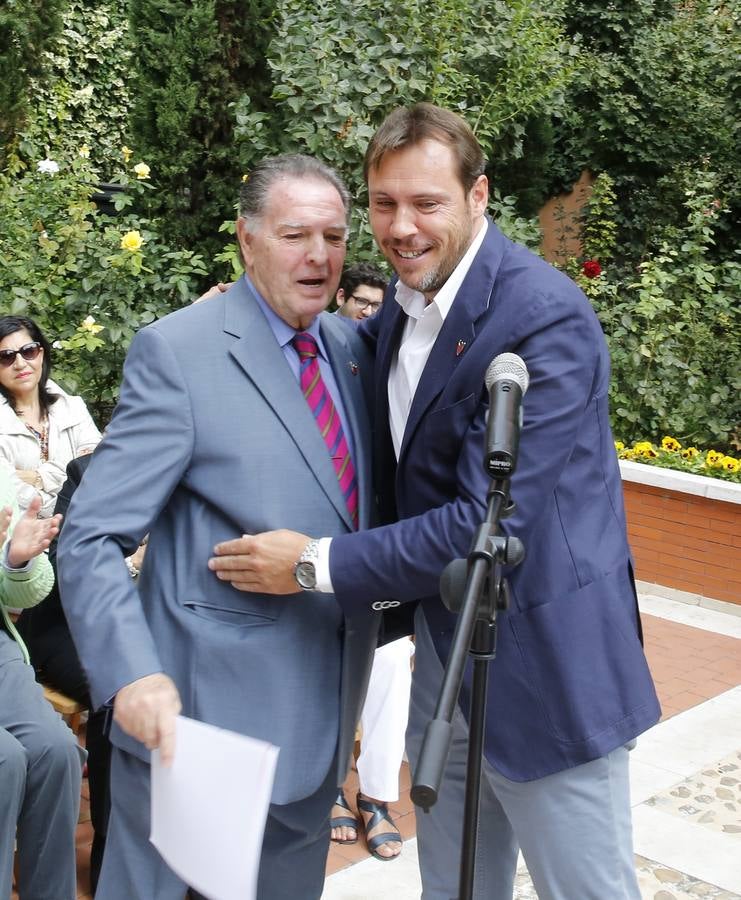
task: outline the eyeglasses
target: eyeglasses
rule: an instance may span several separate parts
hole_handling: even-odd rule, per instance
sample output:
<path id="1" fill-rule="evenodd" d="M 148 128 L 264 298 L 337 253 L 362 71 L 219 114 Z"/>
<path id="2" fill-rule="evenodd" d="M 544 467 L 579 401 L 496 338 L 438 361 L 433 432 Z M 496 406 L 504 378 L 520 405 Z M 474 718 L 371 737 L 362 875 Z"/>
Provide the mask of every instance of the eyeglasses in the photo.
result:
<path id="1" fill-rule="evenodd" d="M 382 301 L 372 301 L 365 298 L 354 295 L 350 295 L 349 299 L 352 299 L 361 311 L 364 311 L 370 307 L 371 312 L 375 314 L 382 305 Z"/>
<path id="2" fill-rule="evenodd" d="M 18 353 L 25 361 L 31 361 L 37 358 L 42 349 L 41 345 L 37 340 L 26 344 L 17 350 L 7 349 L 0 350 L 0 367 L 7 368 L 14 364 Z"/>

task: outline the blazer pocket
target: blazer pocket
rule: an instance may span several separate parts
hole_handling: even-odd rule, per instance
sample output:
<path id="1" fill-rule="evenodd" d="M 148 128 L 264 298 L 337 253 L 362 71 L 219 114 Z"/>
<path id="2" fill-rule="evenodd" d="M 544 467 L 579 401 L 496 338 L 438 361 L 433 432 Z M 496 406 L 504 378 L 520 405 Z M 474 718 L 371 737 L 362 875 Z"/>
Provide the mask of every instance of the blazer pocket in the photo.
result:
<path id="1" fill-rule="evenodd" d="M 580 743 L 614 727 L 645 704 L 650 684 L 650 677 L 635 623 L 633 594 L 626 566 L 572 592 L 521 613 L 509 616 L 509 623 L 519 649 L 523 676 L 538 699 L 547 728 L 558 740 L 569 743 Z"/>
<path id="2" fill-rule="evenodd" d="M 280 610 L 276 605 L 274 597 L 265 596 L 261 607 L 259 600 L 244 603 L 240 605 L 236 603 L 226 605 L 213 602 L 188 600 L 183 604 L 186 610 L 199 618 L 218 624 L 222 624 L 242 628 L 271 625 L 280 617 Z M 246 595 L 248 596 L 263 599 L 261 595 Z"/>

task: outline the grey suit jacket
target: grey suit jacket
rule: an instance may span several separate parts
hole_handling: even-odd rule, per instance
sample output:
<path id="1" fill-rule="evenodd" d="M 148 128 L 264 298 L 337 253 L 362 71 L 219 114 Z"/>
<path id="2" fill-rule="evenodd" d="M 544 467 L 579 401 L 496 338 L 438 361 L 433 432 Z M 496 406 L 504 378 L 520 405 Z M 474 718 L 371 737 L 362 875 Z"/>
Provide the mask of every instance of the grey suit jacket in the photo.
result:
<path id="1" fill-rule="evenodd" d="M 282 804 L 310 795 L 321 785 L 337 752 L 339 784 L 343 780 L 375 645 L 378 620 L 372 613 L 346 619 L 332 595 L 305 593 L 282 597 L 241 592 L 218 580 L 206 565 L 216 542 L 280 527 L 331 537 L 349 531 L 351 524 L 330 457 L 312 414 L 260 308 L 242 278 L 227 294 L 172 314 L 142 330 L 133 341 L 125 365 L 120 400 L 108 430 L 72 500 L 57 554 L 62 602 L 90 684 L 94 705 L 106 703 L 123 685 L 160 670 L 174 678 L 187 716 L 273 742 L 281 748 L 273 799 Z M 368 526 L 371 515 L 370 455 L 371 439 L 363 383 L 373 367 L 358 336 L 327 313 L 321 315 L 321 330 L 354 437 L 361 528 Z M 137 590 L 123 562 L 147 532 L 151 536 Z M 150 752 L 114 726 L 113 743 L 147 760 Z"/>

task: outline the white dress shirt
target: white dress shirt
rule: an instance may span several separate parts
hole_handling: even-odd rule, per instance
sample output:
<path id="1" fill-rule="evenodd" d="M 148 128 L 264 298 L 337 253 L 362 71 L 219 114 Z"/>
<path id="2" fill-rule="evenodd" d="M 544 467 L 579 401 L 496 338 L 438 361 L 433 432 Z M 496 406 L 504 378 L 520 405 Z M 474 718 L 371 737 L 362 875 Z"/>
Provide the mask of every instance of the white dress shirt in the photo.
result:
<path id="1" fill-rule="evenodd" d="M 390 430 L 395 453 L 398 460 L 409 413 L 416 390 L 433 347 L 462 283 L 465 278 L 482 243 L 488 227 L 486 218 L 468 249 L 448 279 L 429 304 L 423 294 L 404 285 L 401 281 L 397 282 L 395 299 L 405 312 L 407 317 L 398 350 L 394 354 L 390 367 L 388 383 L 388 395 Z M 316 563 L 317 591 L 333 593 L 329 563 L 331 538 L 322 538 L 319 542 L 319 553 Z"/>

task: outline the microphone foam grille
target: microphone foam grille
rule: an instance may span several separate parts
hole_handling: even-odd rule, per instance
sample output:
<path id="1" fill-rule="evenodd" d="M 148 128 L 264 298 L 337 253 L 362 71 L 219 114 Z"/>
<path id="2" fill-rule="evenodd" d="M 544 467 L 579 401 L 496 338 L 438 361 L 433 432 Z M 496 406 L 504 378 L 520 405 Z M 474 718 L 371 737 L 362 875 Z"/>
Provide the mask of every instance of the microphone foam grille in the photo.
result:
<path id="1" fill-rule="evenodd" d="M 524 361 L 517 354 L 506 352 L 495 357 L 490 363 L 485 376 L 485 383 L 488 390 L 498 381 L 508 379 L 515 381 L 520 386 L 523 396 L 527 390 L 529 383 L 529 375 Z"/>

